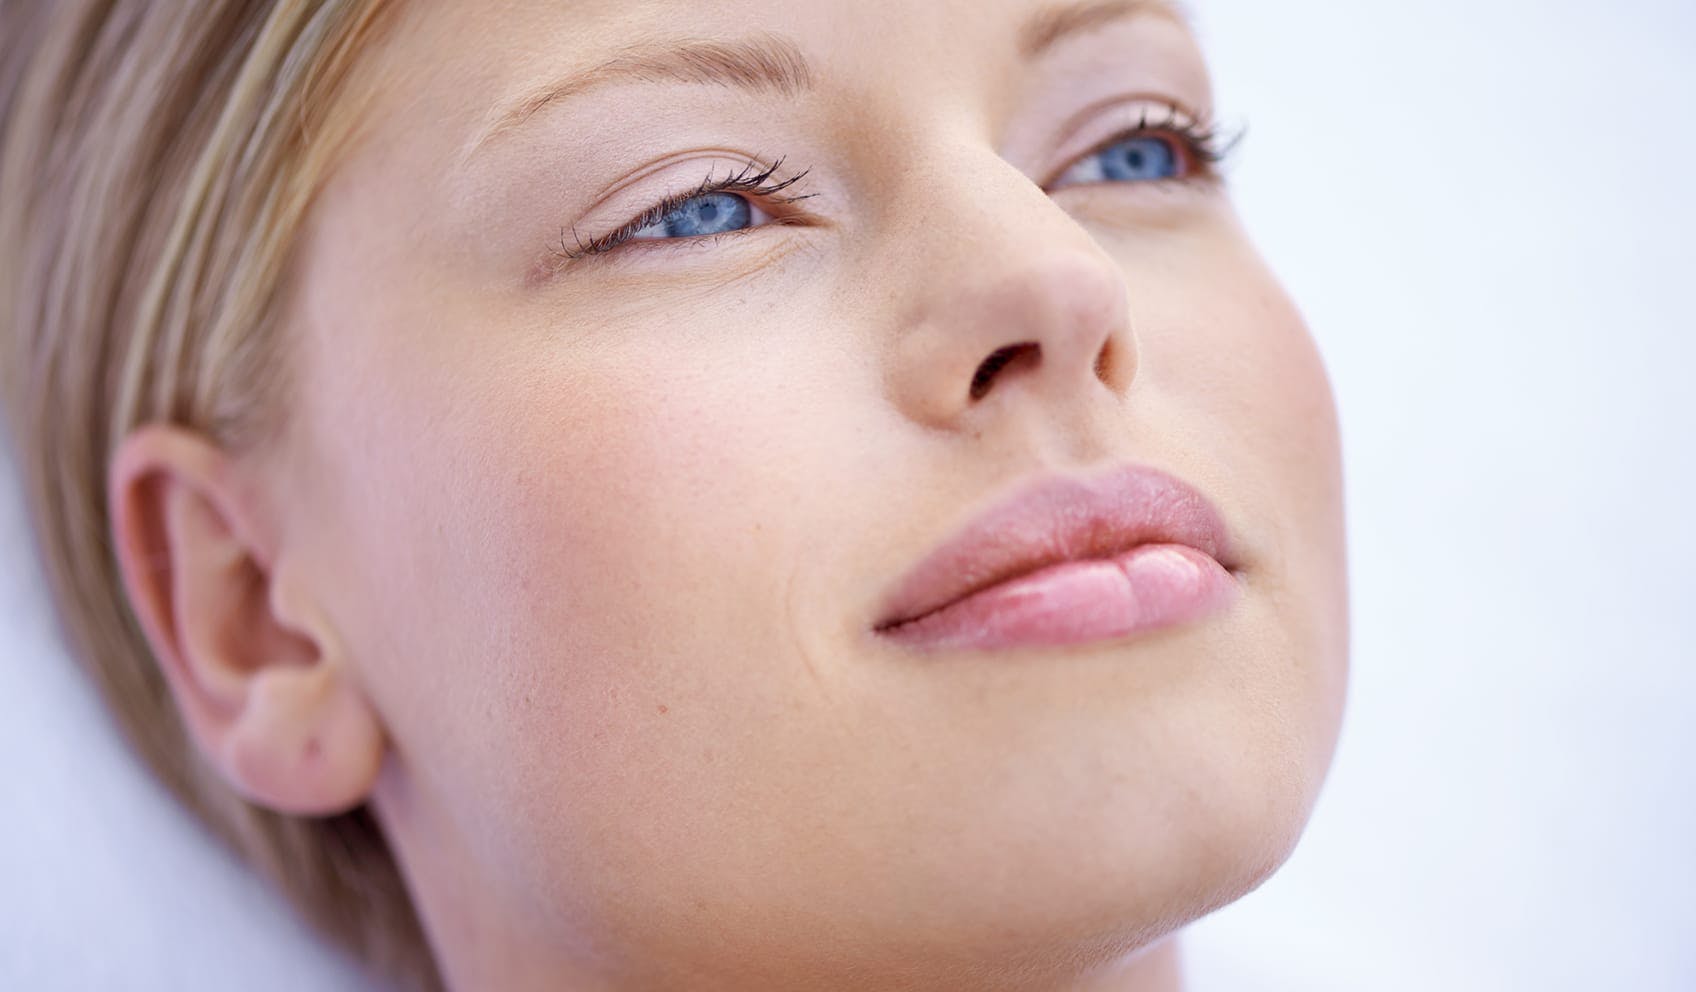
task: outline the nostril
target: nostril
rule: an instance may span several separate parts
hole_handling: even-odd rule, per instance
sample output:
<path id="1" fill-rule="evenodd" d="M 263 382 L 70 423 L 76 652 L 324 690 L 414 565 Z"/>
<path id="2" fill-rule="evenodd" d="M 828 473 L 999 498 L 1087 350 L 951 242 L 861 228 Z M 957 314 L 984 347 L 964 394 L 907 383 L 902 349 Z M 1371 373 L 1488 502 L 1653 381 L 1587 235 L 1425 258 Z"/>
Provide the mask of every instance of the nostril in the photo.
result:
<path id="1" fill-rule="evenodd" d="M 970 394 L 973 400 L 982 399 L 987 393 L 995 377 L 1008 365 L 1027 351 L 1040 351 L 1040 345 L 1028 342 L 1000 349 L 991 355 L 982 363 L 974 376 L 971 386 Z"/>

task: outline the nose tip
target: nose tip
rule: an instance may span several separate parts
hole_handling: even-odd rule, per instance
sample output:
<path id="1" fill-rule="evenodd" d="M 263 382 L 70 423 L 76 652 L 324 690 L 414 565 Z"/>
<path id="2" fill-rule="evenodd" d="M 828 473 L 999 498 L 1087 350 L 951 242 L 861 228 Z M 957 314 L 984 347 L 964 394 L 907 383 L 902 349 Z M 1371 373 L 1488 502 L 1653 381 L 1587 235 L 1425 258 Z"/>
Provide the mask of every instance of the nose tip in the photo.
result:
<path id="1" fill-rule="evenodd" d="M 974 403 L 983 400 L 999 383 L 1035 376 L 1042 387 L 1068 395 L 1089 384 L 1090 377 L 1117 393 L 1128 384 L 1126 347 L 1129 330 L 1129 299 L 1122 274 L 1114 262 L 1088 250 L 1053 258 L 1028 273 L 1026 288 L 1013 281 L 1005 287 L 1008 296 L 995 309 L 1013 319 L 1012 332 L 1023 322 L 1031 336 L 1029 340 L 1001 347 L 986 358 L 973 376 L 970 395 Z"/>
<path id="2" fill-rule="evenodd" d="M 905 402 L 911 414 L 933 426 L 945 426 L 989 406 L 1033 404 L 1048 408 L 1100 400 L 1089 393 L 1102 387 L 1117 397 L 1124 395 L 1135 373 L 1136 353 L 1129 326 L 1129 292 L 1117 264 L 1092 242 L 1048 249 L 996 266 L 977 266 L 950 285 L 934 286 L 925 319 L 908 331 L 904 356 Z"/>

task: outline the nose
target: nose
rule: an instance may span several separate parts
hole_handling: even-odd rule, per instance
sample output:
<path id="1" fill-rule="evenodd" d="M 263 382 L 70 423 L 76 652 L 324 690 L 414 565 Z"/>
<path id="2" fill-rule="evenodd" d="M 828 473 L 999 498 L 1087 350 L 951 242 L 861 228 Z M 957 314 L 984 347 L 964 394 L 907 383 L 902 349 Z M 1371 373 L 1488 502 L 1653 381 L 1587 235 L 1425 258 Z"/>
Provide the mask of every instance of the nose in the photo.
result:
<path id="1" fill-rule="evenodd" d="M 1135 375 L 1138 355 L 1129 317 L 1129 292 L 1123 271 L 1081 224 L 1017 169 L 997 158 L 992 165 L 925 184 L 922 207 L 900 211 L 914 220 L 897 240 L 911 250 L 898 253 L 903 271 L 895 278 L 904 293 L 887 382 L 891 401 L 914 420 L 939 429 L 972 429 L 993 417 L 1080 418 L 1105 399 L 1124 397 Z"/>

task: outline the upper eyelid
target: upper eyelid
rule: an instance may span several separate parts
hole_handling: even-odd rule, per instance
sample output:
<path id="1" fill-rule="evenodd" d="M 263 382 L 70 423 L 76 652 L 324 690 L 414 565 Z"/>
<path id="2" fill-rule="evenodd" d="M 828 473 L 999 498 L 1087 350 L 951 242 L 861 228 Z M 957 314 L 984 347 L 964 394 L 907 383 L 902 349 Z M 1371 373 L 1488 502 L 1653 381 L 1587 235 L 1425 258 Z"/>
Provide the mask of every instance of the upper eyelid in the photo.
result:
<path id="1" fill-rule="evenodd" d="M 1105 142 L 1142 124 L 1151 127 L 1192 124 L 1205 127 L 1215 120 L 1211 107 L 1192 105 L 1172 94 L 1145 90 L 1140 92 L 1123 92 L 1092 102 L 1066 117 L 1034 145 L 1034 149 L 1045 149 L 1046 153 L 1070 161 L 1099 148 Z M 1083 138 L 1093 133 L 1099 136 L 1085 144 Z"/>

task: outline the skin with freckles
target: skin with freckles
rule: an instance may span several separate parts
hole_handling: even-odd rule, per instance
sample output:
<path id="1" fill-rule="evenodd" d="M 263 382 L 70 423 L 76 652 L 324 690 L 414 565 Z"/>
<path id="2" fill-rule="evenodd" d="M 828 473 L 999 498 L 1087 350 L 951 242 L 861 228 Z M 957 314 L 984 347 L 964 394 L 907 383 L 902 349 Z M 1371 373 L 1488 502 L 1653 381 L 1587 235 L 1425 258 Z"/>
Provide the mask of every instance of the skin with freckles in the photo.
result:
<path id="1" fill-rule="evenodd" d="M 376 95 L 363 136 L 316 202 L 288 326 L 299 384 L 280 440 L 240 460 L 182 448 L 160 433 L 135 438 L 117 476 L 187 479 L 159 489 L 174 540 L 246 550 L 265 582 L 258 606 L 185 595 L 178 622 L 214 632 L 178 651 L 171 679 L 202 745 L 247 795 L 296 812 L 374 804 L 454 989 L 1178 989 L 1177 931 L 1263 882 L 1293 850 L 1326 774 L 1342 714 L 1348 628 L 1338 436 L 1329 384 L 1302 320 L 1245 237 L 1222 183 L 1186 140 L 1215 115 L 1205 63 L 1183 19 L 1152 3 L 1057 8 L 1029 0 L 414 3 L 363 70 Z M 1001 652 L 918 654 L 874 633 L 880 600 L 938 541 L 1026 481 L 1127 462 L 1152 465 L 1192 483 L 1220 508 L 1241 560 L 1241 594 L 1222 614 L 1119 641 Z M 761 190 L 745 189 L 629 230 L 652 206 L 777 166 Z M 266 650 L 216 649 L 241 610 L 277 625 Z M 1094 155 L 1129 130 L 1145 136 L 1120 162 L 1174 166 L 1147 179 Z M 260 660 L 224 678 L 218 657 Z"/>

